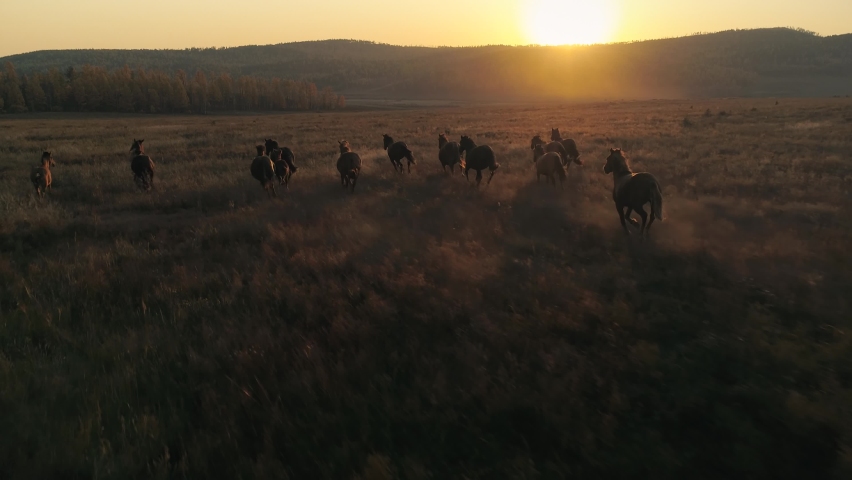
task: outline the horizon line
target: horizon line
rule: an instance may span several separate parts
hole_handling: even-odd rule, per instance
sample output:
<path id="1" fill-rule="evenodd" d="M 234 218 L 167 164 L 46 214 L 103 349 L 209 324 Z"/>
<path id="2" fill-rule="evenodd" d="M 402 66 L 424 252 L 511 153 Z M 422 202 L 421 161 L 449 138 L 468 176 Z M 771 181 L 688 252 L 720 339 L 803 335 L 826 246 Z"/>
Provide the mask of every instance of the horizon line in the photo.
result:
<path id="1" fill-rule="evenodd" d="M 771 30 L 787 30 L 820 38 L 829 38 L 852 34 L 852 32 L 839 34 L 825 35 L 802 28 L 788 26 L 780 27 L 768 27 L 737 29 L 738 28 L 706 32 L 696 32 L 686 35 L 666 37 L 659 37 L 625 41 L 582 44 L 583 43 L 550 45 L 546 44 L 490 44 L 468 45 L 434 45 L 412 44 L 394 44 L 370 40 L 351 38 L 333 38 L 306 40 L 298 40 L 268 44 L 250 44 L 227 46 L 187 47 L 179 48 L 98 48 L 54 49 L 34 50 L 6 55 L 0 58 L 5 58 L 41 52 L 63 52 L 109 50 L 122 51 L 176 51 L 199 50 L 222 50 L 252 47 L 259 47 L 340 41 L 369 43 L 375 45 L 405 48 L 450 49 L 498 47 L 531 47 L 548 48 L 587 47 L 617 45 L 621 45 L 713 35 L 730 32 L 741 32 Z"/>

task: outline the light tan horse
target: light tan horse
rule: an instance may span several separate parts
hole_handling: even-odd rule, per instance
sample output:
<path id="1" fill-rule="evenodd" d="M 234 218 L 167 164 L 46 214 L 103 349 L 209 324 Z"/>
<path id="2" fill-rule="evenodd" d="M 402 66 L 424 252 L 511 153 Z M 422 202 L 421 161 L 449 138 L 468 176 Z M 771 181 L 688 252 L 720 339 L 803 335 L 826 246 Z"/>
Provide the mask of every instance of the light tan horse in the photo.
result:
<path id="1" fill-rule="evenodd" d="M 52 175 L 50 169 L 55 163 L 51 153 L 46 151 L 42 153 L 41 162 L 41 166 L 34 167 L 32 168 L 30 178 L 35 188 L 36 192 L 39 198 L 43 198 L 47 190 L 51 189 L 52 183 Z"/>

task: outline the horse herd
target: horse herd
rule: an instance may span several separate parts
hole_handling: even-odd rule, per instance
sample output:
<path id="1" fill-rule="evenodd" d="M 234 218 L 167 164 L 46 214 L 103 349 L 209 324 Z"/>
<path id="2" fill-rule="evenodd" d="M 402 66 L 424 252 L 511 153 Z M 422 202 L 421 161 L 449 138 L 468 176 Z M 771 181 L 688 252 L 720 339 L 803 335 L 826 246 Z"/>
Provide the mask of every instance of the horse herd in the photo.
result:
<path id="1" fill-rule="evenodd" d="M 627 222 L 640 229 L 640 235 L 645 236 L 656 218 L 662 221 L 662 196 L 660 184 L 650 173 L 633 173 L 623 152 L 620 148 L 612 148 L 603 168 L 605 173 L 613 175 L 613 199 L 625 234 L 630 235 Z M 500 167 L 493 149 L 487 145 L 477 145 L 470 137 L 462 135 L 459 142 L 450 141 L 445 134 L 439 134 L 438 157 L 444 171 L 454 175 L 456 164 L 469 181 L 468 173 L 471 169 L 476 171 L 476 186 L 480 185 L 483 169 L 491 173 L 485 185 L 489 185 L 496 171 Z M 551 142 L 546 142 L 537 134 L 530 143 L 538 181 L 543 176 L 554 185 L 558 176 L 561 188 L 572 163 L 583 165 L 575 140 L 562 138 L 558 128 L 551 129 Z M 256 146 L 257 154 L 250 166 L 250 173 L 270 196 L 276 196 L 275 181 L 288 190 L 291 177 L 298 169 L 293 151 L 287 147 L 281 147 L 274 139 L 265 139 L 265 143 Z M 338 140 L 340 154 L 336 163 L 342 187 L 353 193 L 362 168 L 362 158 L 353 151 L 348 141 Z M 134 139 L 131 148 L 131 167 L 136 185 L 142 190 L 150 191 L 153 186 L 155 163 L 144 151 L 143 140 Z M 383 137 L 383 145 L 395 171 L 402 173 L 409 172 L 412 164 L 416 165 L 414 154 L 403 141 L 396 141 L 386 133 Z M 52 185 L 51 167 L 55 165 L 51 152 L 43 152 L 40 166 L 33 167 L 30 178 L 39 197 L 43 197 Z M 641 217 L 641 225 L 631 215 L 634 211 Z M 643 207 L 650 203 L 650 219 Z"/>

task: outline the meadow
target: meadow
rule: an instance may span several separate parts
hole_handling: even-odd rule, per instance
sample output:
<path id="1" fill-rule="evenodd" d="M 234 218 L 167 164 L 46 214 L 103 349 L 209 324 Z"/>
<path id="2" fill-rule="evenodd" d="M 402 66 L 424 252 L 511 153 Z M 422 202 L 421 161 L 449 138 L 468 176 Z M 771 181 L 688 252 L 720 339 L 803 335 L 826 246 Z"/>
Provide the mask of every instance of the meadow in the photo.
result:
<path id="1" fill-rule="evenodd" d="M 0 118 L 0 478 L 359 478 L 366 479 L 523 478 L 850 478 L 852 474 L 852 219 L 852 132 L 852 99 L 749 99 L 484 106 L 261 115 L 195 116 L 44 114 Z M 664 188 L 664 221 L 655 223 L 646 242 L 623 236 L 611 197 L 612 178 L 601 171 L 610 147 L 623 147 L 636 171 L 653 172 Z M 443 175 L 437 157 L 437 135 L 447 130 L 493 147 L 501 166 L 489 187 L 473 188 L 463 177 Z M 548 135 L 551 126 L 577 141 L 585 166 L 572 166 L 565 191 L 535 181 L 528 141 L 535 134 Z M 289 190 L 270 200 L 248 171 L 255 146 L 270 137 L 294 150 L 298 167 Z M 335 166 L 338 139 L 348 139 L 365 164 L 353 195 L 342 190 Z M 135 190 L 127 150 L 140 137 L 158 167 L 152 193 Z M 381 146 L 383 132 L 408 143 L 419 162 L 409 175 L 395 173 Z M 53 191 L 39 201 L 28 178 L 43 149 L 54 153 Z"/>

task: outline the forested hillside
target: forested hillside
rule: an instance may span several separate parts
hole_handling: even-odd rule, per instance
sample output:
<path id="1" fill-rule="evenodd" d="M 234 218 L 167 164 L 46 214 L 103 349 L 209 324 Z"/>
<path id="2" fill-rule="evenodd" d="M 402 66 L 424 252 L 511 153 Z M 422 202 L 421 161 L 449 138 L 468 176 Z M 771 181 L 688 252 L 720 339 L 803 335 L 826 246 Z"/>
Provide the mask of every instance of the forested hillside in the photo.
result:
<path id="1" fill-rule="evenodd" d="M 84 65 L 79 70 L 73 65 L 62 71 L 54 67 L 44 72 L 34 72 L 20 76 L 11 62 L 7 62 L 0 74 L 0 112 L 19 113 L 30 111 L 103 111 L 153 113 L 205 113 L 212 111 L 312 110 L 341 108 L 346 105 L 344 97 L 336 95 L 329 87 L 319 90 L 312 82 L 244 75 L 234 79 L 227 72 L 209 76 L 199 69 L 192 78 L 182 69 L 171 75 L 160 70 L 130 69 L 127 65 L 110 71 L 101 66 Z"/>
<path id="2" fill-rule="evenodd" d="M 453 48 L 400 47 L 360 41 L 336 40 L 215 49 L 159 50 L 88 50 L 42 51 L 7 57 L 23 74 L 60 67 L 95 65 L 111 69 L 124 67 L 194 72 L 198 69 L 208 75 L 249 75 L 267 78 L 278 77 L 328 86 L 347 95 L 387 98 L 507 99 L 546 98 L 584 99 L 607 98 L 660 98 L 742 96 L 819 96 L 852 94 L 852 35 L 821 37 L 803 30 L 782 28 L 730 31 L 677 38 L 630 43 L 572 47 L 500 46 Z"/>

